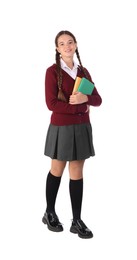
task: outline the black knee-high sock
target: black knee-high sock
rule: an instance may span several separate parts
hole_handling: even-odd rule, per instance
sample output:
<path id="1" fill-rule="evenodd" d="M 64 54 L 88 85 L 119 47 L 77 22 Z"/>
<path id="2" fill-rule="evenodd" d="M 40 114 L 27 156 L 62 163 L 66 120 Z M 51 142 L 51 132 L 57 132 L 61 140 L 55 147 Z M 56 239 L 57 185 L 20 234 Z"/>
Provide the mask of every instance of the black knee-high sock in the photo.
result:
<path id="1" fill-rule="evenodd" d="M 82 179 L 76 180 L 71 180 L 70 178 L 69 188 L 71 201 L 73 217 L 73 220 L 76 220 L 81 218 L 81 209 L 82 205 L 83 189 L 83 177 Z"/>
<path id="2" fill-rule="evenodd" d="M 48 177 L 47 175 L 46 186 L 46 196 L 47 206 L 46 211 L 47 213 L 51 212 L 55 212 L 55 203 L 58 191 L 60 185 L 61 177 L 57 177 L 53 175 L 49 172 Z"/>

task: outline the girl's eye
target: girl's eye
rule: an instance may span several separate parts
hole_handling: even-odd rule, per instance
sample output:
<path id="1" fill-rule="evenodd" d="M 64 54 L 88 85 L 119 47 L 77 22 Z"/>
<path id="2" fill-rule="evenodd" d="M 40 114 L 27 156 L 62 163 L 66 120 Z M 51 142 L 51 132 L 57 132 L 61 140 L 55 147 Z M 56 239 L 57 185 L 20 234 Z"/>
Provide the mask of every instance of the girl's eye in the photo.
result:
<path id="1" fill-rule="evenodd" d="M 59 47 L 60 45 L 61 47 L 65 45 L 69 45 L 73 44 L 73 41 L 69 41 L 68 43 L 64 44 L 63 42 L 59 43 Z"/>

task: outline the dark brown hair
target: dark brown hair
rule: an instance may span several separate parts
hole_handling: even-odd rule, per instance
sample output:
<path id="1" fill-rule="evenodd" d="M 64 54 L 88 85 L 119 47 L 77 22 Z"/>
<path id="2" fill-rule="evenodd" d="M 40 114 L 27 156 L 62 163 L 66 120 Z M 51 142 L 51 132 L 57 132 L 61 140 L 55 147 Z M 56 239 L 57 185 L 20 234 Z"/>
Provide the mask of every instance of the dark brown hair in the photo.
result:
<path id="1" fill-rule="evenodd" d="M 62 91 L 62 73 L 60 59 L 60 54 L 57 50 L 56 48 L 56 53 L 55 58 L 57 67 L 57 71 L 58 85 L 59 92 L 58 93 L 58 99 L 66 102 L 67 101 Z M 61 35 L 65 34 L 71 36 L 76 44 L 77 42 L 75 36 L 69 31 L 65 30 L 63 31 L 61 31 L 56 35 L 55 40 L 55 46 L 58 47 L 58 39 Z M 79 66 L 87 79 L 89 79 L 88 73 L 87 72 L 83 66 L 81 61 L 78 49 L 78 47 L 75 52 L 76 52 L 76 55 L 80 65 Z"/>

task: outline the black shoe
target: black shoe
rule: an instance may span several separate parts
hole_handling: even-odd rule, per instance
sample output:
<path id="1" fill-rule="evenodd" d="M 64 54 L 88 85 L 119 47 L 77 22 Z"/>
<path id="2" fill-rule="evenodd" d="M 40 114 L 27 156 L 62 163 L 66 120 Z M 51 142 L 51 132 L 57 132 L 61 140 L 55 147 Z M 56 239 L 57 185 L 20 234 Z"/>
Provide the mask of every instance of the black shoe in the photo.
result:
<path id="1" fill-rule="evenodd" d="M 87 227 L 81 219 L 79 219 L 75 221 L 73 219 L 72 224 L 70 230 L 70 232 L 77 234 L 79 234 L 77 235 L 81 238 L 92 238 L 93 236 L 93 234 Z"/>
<path id="2" fill-rule="evenodd" d="M 49 213 L 45 212 L 44 217 L 43 215 L 42 222 L 45 224 L 47 224 L 48 228 L 50 231 L 59 232 L 63 231 L 63 229 L 62 225 L 59 220 L 57 215 L 54 213 Z"/>

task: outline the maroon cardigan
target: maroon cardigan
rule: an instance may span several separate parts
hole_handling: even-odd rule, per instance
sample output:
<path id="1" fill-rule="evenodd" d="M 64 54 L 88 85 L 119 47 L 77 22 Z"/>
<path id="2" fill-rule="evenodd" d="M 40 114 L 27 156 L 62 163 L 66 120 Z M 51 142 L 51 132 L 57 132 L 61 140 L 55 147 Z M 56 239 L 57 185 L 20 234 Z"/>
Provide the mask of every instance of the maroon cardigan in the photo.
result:
<path id="1" fill-rule="evenodd" d="M 81 104 L 74 105 L 58 100 L 57 97 L 58 92 L 57 79 L 56 64 L 53 64 L 53 65 L 48 68 L 47 68 L 45 76 L 45 96 L 46 102 L 48 109 L 52 111 L 50 123 L 54 125 L 60 126 L 67 125 L 77 124 L 88 123 L 90 122 L 89 113 L 85 111 L 87 110 L 87 105 L 96 106 L 100 106 L 102 102 L 102 101 L 101 97 L 97 91 L 96 87 L 94 87 L 94 89 L 92 93 L 92 95 L 88 95 L 88 102 Z M 63 80 L 62 85 L 62 89 L 64 94 L 68 101 L 69 103 L 69 98 L 72 93 L 73 88 L 75 81 L 70 75 L 63 70 L 62 69 Z M 80 68 L 78 68 L 77 76 L 82 77 L 84 77 L 84 75 Z"/>

